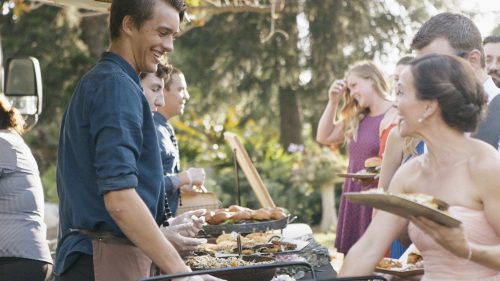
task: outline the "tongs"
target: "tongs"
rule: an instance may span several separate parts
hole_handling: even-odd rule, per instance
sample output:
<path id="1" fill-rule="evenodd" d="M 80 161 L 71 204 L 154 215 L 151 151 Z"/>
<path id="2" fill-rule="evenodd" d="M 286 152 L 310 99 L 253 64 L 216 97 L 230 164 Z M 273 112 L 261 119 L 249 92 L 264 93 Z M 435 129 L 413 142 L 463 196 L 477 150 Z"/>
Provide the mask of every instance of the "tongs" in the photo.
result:
<path id="1" fill-rule="evenodd" d="M 241 234 L 239 233 L 238 232 L 236 240 L 237 244 L 237 247 L 238 259 L 241 259 L 242 257 L 242 251 Z"/>

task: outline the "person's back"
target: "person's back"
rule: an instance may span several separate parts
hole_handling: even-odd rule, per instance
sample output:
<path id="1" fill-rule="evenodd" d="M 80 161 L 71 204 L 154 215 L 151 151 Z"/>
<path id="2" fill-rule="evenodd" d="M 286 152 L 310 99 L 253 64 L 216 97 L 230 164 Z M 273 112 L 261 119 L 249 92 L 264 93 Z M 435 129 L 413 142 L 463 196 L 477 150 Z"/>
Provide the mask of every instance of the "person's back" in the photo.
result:
<path id="1" fill-rule="evenodd" d="M 46 280 L 52 269 L 52 260 L 46 238 L 46 226 L 43 220 L 44 210 L 44 198 L 42 186 L 37 164 L 30 150 L 18 132 L 10 125 L 5 127 L 3 121 L 10 119 L 8 123 L 12 124 L 13 110 L 5 111 L 6 97 L 0 96 L 0 117 L 1 121 L 0 130 L 0 224 L 2 228 L 0 232 L 0 276 L 6 280 L 14 280 L 18 278 L 25 280 Z"/>

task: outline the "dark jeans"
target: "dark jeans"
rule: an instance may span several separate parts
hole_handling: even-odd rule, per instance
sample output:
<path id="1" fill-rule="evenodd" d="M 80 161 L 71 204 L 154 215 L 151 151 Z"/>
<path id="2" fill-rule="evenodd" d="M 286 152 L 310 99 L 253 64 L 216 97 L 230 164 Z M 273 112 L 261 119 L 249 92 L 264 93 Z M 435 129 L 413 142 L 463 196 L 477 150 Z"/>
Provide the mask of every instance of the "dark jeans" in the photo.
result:
<path id="1" fill-rule="evenodd" d="M 42 261 L 13 257 L 2 257 L 0 260 L 0 280 L 19 281 L 47 281 L 51 275 L 52 271 L 52 264 Z"/>
<path id="2" fill-rule="evenodd" d="M 60 276 L 56 276 L 56 281 L 94 281 L 94 277 L 93 258 L 92 256 L 81 253 L 79 257 L 76 262 L 72 265 Z"/>

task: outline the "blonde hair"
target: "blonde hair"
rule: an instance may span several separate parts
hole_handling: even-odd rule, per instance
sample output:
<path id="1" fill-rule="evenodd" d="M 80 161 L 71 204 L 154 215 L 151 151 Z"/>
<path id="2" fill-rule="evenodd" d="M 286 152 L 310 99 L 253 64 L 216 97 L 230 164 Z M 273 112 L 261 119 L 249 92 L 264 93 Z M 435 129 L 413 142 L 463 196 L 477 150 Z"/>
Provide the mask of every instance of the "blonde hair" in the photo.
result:
<path id="1" fill-rule="evenodd" d="M 340 110 L 340 116 L 344 123 L 344 136 L 346 141 L 356 140 L 357 136 L 357 133 L 360 121 L 369 113 L 369 109 L 360 107 L 357 101 L 350 95 L 350 91 L 347 89 L 343 95 L 343 101 L 344 101 Z M 390 88 L 382 73 L 375 64 L 370 61 L 358 61 L 348 71 L 346 74 L 345 79 L 351 75 L 355 75 L 361 78 L 369 80 L 373 82 L 373 87 L 378 96 L 386 100 L 390 100 L 388 94 Z"/>
<path id="2" fill-rule="evenodd" d="M 417 156 L 417 152 L 416 148 L 420 141 L 419 139 L 411 137 L 405 137 L 404 139 L 403 154 L 405 158 L 409 156 L 412 157 Z"/>

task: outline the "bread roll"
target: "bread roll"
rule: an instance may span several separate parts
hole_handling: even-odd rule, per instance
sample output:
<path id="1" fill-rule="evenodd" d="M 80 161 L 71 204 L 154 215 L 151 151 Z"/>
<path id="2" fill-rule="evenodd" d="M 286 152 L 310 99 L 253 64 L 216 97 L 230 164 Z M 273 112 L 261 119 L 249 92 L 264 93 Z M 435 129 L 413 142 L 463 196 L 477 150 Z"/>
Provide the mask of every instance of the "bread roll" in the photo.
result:
<path id="1" fill-rule="evenodd" d="M 246 211 L 246 210 L 244 211 L 240 211 L 236 213 L 232 216 L 233 219 L 237 221 L 250 220 L 252 219 L 252 212 L 250 211 Z"/>
<path id="2" fill-rule="evenodd" d="M 367 172 L 375 173 L 378 172 L 378 168 L 379 166 L 380 168 L 382 159 L 378 157 L 372 157 L 365 160 L 364 165 Z"/>
<path id="3" fill-rule="evenodd" d="M 229 219 L 232 218 L 232 214 L 229 212 L 218 212 L 220 213 L 216 213 L 206 222 L 213 225 L 217 225 L 224 222 Z"/>
<path id="4" fill-rule="evenodd" d="M 271 218 L 271 213 L 268 211 L 264 209 L 259 209 L 255 211 L 252 216 L 252 219 L 257 220 L 270 220 Z"/>
<path id="5" fill-rule="evenodd" d="M 204 216 L 205 220 L 205 222 L 207 222 L 211 219 L 214 214 L 214 212 L 209 210 L 207 210 L 203 216 Z"/>
<path id="6" fill-rule="evenodd" d="M 276 210 L 271 212 L 271 219 L 276 220 L 280 220 L 285 218 L 286 216 L 286 214 L 280 210 Z"/>

